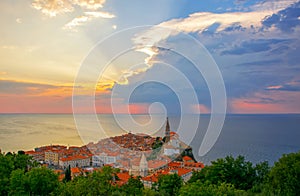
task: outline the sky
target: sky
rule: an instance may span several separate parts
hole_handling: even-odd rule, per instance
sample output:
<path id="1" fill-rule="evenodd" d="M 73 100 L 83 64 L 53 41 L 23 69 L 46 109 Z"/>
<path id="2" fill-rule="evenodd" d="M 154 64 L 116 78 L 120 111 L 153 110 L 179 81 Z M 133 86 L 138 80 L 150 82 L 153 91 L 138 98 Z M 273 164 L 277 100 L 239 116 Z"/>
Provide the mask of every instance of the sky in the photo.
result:
<path id="1" fill-rule="evenodd" d="M 94 106 L 97 113 L 146 113 L 150 111 L 159 113 L 165 110 L 171 113 L 183 112 L 198 113 L 210 113 L 214 103 L 212 96 L 219 98 L 218 90 L 224 84 L 226 91 L 226 99 L 227 113 L 300 113 L 300 37 L 300 0 L 213 0 L 209 1 L 191 0 L 155 0 L 151 1 L 135 0 L 0 0 L 0 7 L 0 113 L 72 113 L 74 106 L 72 100 L 85 102 L 87 97 L 94 98 L 94 102 L 75 106 L 77 112 L 90 112 L 90 105 Z M 191 59 L 195 59 L 203 66 L 200 72 L 197 67 Z M 203 48 L 199 48 L 196 43 L 200 43 Z"/>

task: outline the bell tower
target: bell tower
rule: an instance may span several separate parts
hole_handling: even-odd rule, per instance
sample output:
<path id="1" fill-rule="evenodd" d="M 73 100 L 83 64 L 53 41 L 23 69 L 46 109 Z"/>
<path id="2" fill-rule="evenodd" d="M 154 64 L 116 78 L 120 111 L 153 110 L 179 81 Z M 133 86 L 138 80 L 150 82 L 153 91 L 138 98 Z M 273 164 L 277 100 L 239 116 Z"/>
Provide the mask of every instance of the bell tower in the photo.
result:
<path id="1" fill-rule="evenodd" d="M 165 137 L 165 141 L 166 143 L 170 141 L 170 127 L 168 117 L 167 118 L 166 122 Z"/>

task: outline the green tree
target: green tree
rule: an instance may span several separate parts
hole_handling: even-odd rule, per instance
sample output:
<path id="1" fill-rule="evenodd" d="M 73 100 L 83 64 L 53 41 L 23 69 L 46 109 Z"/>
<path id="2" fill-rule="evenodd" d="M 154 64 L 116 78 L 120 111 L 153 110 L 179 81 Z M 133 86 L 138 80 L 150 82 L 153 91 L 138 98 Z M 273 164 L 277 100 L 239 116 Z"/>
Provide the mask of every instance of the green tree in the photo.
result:
<path id="1" fill-rule="evenodd" d="M 268 163 L 268 162 L 264 161 L 266 162 L 258 163 L 254 168 L 256 173 L 256 177 L 252 187 L 249 192 L 252 193 L 259 193 L 263 192 L 266 183 L 268 179 L 268 176 L 270 171 L 270 167 Z"/>
<path id="2" fill-rule="evenodd" d="M 65 176 L 63 181 L 66 182 L 72 181 L 71 180 L 71 169 L 70 165 L 66 168 L 65 172 Z"/>
<path id="3" fill-rule="evenodd" d="M 296 153 L 292 153 L 287 155 L 283 155 L 279 160 L 279 161 L 275 163 L 274 167 L 271 169 L 269 177 L 269 181 L 267 185 L 268 189 L 268 193 L 269 192 L 276 195 L 300 195 L 300 152 Z"/>
<path id="4" fill-rule="evenodd" d="M 19 169 L 12 171 L 10 178 L 10 195 L 27 195 L 29 194 L 27 184 L 27 180 L 23 170 Z"/>
<path id="5" fill-rule="evenodd" d="M 144 195 L 142 194 L 143 192 L 144 186 L 140 179 L 140 177 L 134 178 L 131 176 L 128 181 L 127 184 L 123 185 L 121 188 L 124 193 L 126 193 L 126 195 L 131 195 L 135 196 L 140 195 Z"/>
<path id="6" fill-rule="evenodd" d="M 47 195 L 54 191 L 57 188 L 59 183 L 57 174 L 56 174 L 52 171 L 46 168 L 42 167 L 40 168 L 34 168 L 25 174 L 27 181 L 30 193 L 36 195 Z"/>
<path id="7" fill-rule="evenodd" d="M 114 168 L 104 166 L 100 171 L 98 171 L 87 174 L 87 176 L 81 176 L 77 177 L 73 180 L 68 182 L 63 185 L 61 185 L 56 193 L 56 195 L 70 196 L 89 195 L 93 196 L 94 195 L 99 195 L 103 196 L 110 195 L 113 193 L 117 194 L 118 187 L 112 185 L 115 179 L 116 180 L 116 174 L 119 170 Z"/>
<path id="8" fill-rule="evenodd" d="M 31 167 L 36 166 L 35 163 L 35 161 L 33 161 L 32 157 L 31 157 L 27 155 L 22 151 L 18 151 L 18 154 L 13 154 L 14 165 L 14 169 L 21 169 L 25 171 L 28 171 L 28 168 Z"/>
<path id="9" fill-rule="evenodd" d="M 179 175 L 175 173 L 176 174 L 163 175 L 159 176 L 157 184 L 153 186 L 157 186 L 157 191 L 162 195 L 166 195 L 166 196 L 170 195 L 171 196 L 178 195 L 179 190 L 183 184 L 183 180 L 182 179 Z"/>
<path id="10" fill-rule="evenodd" d="M 143 194 L 141 195 L 146 196 L 159 196 L 159 193 L 152 189 L 148 188 L 144 188 L 143 190 Z"/>
<path id="11" fill-rule="evenodd" d="M 9 191 L 10 175 L 14 168 L 13 156 L 11 153 L 5 155 L 0 153 L 0 195 L 7 195 Z"/>
<path id="12" fill-rule="evenodd" d="M 233 185 L 229 184 L 223 183 L 217 185 L 213 184 L 208 183 L 210 182 L 202 183 L 202 182 L 198 180 L 198 181 L 191 183 L 188 184 L 184 186 L 180 189 L 180 195 L 185 196 L 221 196 L 225 195 L 230 196 L 237 196 L 246 195 L 246 192 L 244 191 L 235 189 Z"/>
<path id="13" fill-rule="evenodd" d="M 245 161 L 244 157 L 238 156 L 235 160 L 232 156 L 228 156 L 223 159 L 217 159 L 216 161 L 212 161 L 211 165 L 204 168 L 199 172 L 193 174 L 196 176 L 192 176 L 190 182 L 194 182 L 199 179 L 203 182 L 207 181 L 212 184 L 216 184 L 225 183 L 234 185 L 237 189 L 246 190 L 251 189 L 256 179 L 256 173 L 255 169 L 250 161 Z"/>

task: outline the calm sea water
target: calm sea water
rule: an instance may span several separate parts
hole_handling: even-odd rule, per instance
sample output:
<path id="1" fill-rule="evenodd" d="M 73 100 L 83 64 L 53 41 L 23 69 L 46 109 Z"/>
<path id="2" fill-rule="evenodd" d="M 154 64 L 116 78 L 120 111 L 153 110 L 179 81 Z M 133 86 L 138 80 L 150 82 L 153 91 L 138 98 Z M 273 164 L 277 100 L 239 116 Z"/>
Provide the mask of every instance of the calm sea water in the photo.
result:
<path id="1" fill-rule="evenodd" d="M 128 122 L 126 127 L 120 127 L 112 115 L 98 115 L 98 123 L 102 125 L 103 130 L 99 132 L 98 128 L 95 124 L 94 120 L 88 115 L 82 115 L 80 126 L 76 128 L 73 116 L 68 114 L 0 114 L 0 149 L 4 152 L 21 150 L 30 150 L 38 146 L 53 144 L 76 145 L 82 145 L 90 141 L 95 142 L 102 138 L 125 133 L 124 129 L 135 133 L 146 133 L 152 135 L 162 135 L 164 127 L 162 116 L 157 115 L 153 117 L 151 123 L 149 116 L 143 115 L 137 115 L 133 116 L 134 120 L 144 126 L 132 126 Z M 255 163 L 267 160 L 272 164 L 285 153 L 296 152 L 300 150 L 300 115 L 227 115 L 222 131 L 217 141 L 211 150 L 203 157 L 198 156 L 198 150 L 209 122 L 210 118 L 208 115 L 201 115 L 200 122 L 197 132 L 190 144 L 194 150 L 194 154 L 198 160 L 207 164 L 212 160 L 230 155 L 236 156 L 243 155 L 249 160 Z M 176 131 L 180 119 L 175 116 L 170 116 L 171 129 Z M 129 115 L 119 115 L 119 119 L 123 124 L 129 121 Z M 194 116 L 185 116 L 183 120 L 190 120 Z"/>

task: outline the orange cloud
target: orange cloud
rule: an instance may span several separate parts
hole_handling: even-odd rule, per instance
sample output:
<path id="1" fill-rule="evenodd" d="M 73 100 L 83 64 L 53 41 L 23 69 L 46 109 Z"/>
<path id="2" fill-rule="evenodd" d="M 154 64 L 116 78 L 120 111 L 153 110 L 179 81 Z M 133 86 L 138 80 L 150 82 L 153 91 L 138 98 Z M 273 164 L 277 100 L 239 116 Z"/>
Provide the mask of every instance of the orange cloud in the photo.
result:
<path id="1" fill-rule="evenodd" d="M 210 109 L 203 104 L 196 104 L 198 105 L 193 105 L 192 107 L 192 111 L 197 114 L 210 113 L 211 112 Z"/>
<path id="2" fill-rule="evenodd" d="M 250 100 L 244 99 L 235 99 L 230 103 L 232 112 L 235 113 L 280 113 L 284 112 L 283 113 L 287 112 L 285 108 L 280 105 L 276 104 L 257 103 L 251 103 Z"/>

